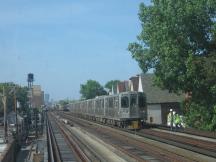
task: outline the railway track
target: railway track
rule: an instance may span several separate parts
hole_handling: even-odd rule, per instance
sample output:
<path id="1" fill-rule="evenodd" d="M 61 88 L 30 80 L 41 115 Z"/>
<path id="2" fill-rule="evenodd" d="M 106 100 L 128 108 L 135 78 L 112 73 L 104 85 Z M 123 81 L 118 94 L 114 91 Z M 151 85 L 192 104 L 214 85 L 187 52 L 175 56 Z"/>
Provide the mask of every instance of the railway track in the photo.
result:
<path id="1" fill-rule="evenodd" d="M 210 156 L 216 158 L 216 139 L 215 142 L 200 140 L 195 139 L 191 137 L 187 137 L 173 134 L 170 133 L 146 129 L 139 131 L 138 135 L 150 138 L 154 140 L 158 140 L 162 142 L 170 144 L 192 151 L 205 155 Z"/>
<path id="2" fill-rule="evenodd" d="M 49 116 L 48 119 L 47 123 L 48 141 L 49 145 L 48 143 L 49 157 L 49 161 L 54 162 L 74 161 L 79 161 L 77 157 L 75 157 L 74 150 L 71 149 L 70 146 L 66 140 L 66 139 L 61 130 L 58 126 L 55 120 Z"/>
<path id="3" fill-rule="evenodd" d="M 48 132 L 49 154 L 49 161 L 54 162 L 66 162 L 70 161 L 71 162 L 80 161 L 85 162 L 96 161 L 100 161 L 97 157 L 92 155 L 94 153 L 89 153 L 88 151 L 88 157 L 86 154 L 86 148 L 84 152 L 82 148 L 83 145 L 81 141 L 73 136 L 67 129 L 64 125 L 63 125 L 51 115 L 48 115 L 48 120 L 49 118 L 47 125 Z"/>
<path id="4" fill-rule="evenodd" d="M 85 139 L 90 138 L 86 135 L 83 135 L 83 133 L 80 133 L 80 131 L 76 129 L 72 126 L 67 124 L 64 120 L 62 120 L 55 116 L 51 113 L 49 113 L 48 117 L 51 124 L 51 130 L 55 132 L 54 135 L 56 139 L 56 143 L 53 143 L 54 149 L 53 148 L 54 157 L 54 161 L 77 161 L 88 162 L 92 161 L 96 162 L 109 161 L 125 162 L 122 159 L 115 155 L 115 153 L 106 150 L 106 148 L 102 147 L 96 142 L 91 140 L 92 144 L 90 145 Z M 70 157 L 69 154 L 72 154 L 74 158 Z M 73 151 L 68 151 L 68 147 L 72 150 Z M 97 145 L 97 147 L 92 147 L 92 145 Z M 104 149 L 101 153 L 99 149 Z M 56 159 L 55 154 L 57 154 L 57 158 Z M 62 142 L 65 141 L 65 144 Z M 57 146 L 57 149 L 54 147 Z M 66 153 L 67 155 L 64 154 Z M 106 157 L 109 156 L 111 157 Z"/>
<path id="5" fill-rule="evenodd" d="M 216 142 L 212 135 L 214 135 L 214 133 L 205 132 L 203 133 L 201 131 L 197 131 L 193 130 L 193 135 L 195 135 L 202 136 L 200 135 L 205 134 L 204 138 L 205 137 L 209 138 L 213 138 L 212 140 L 210 141 L 206 141 L 198 138 L 194 138 L 190 137 L 191 134 L 192 136 L 192 132 L 189 133 L 189 137 L 185 136 L 177 135 L 170 133 L 158 131 L 150 129 L 144 129 L 137 132 L 130 130 L 120 129 L 122 130 L 133 134 L 135 133 L 140 136 L 143 137 L 158 141 L 178 147 L 192 151 L 208 156 L 216 158 Z"/>
<path id="6" fill-rule="evenodd" d="M 170 133 L 158 131 L 150 129 L 144 129 L 137 132 L 129 130 L 121 129 L 122 130 L 133 134 L 135 133 L 140 136 L 143 137 L 162 142 L 168 144 L 195 152 L 208 156 L 216 158 L 216 141 L 215 139 L 208 141 L 202 140 L 198 138 L 200 140 L 197 140 L 197 138 L 188 137 L 177 135 Z M 211 141 L 215 140 L 215 142 L 213 142 Z M 205 134 L 206 136 L 208 135 L 206 134 Z M 118 129 L 120 129 L 119 127 Z M 199 135 L 201 135 L 200 133 Z"/>
<path id="7" fill-rule="evenodd" d="M 201 154 L 208 155 L 206 156 L 211 156 L 208 161 L 214 160 L 215 154 L 214 150 L 215 146 L 205 142 L 197 144 L 197 139 L 195 144 L 192 141 L 194 139 L 189 139 L 185 137 L 180 139 L 181 138 L 175 140 L 175 137 L 171 140 L 167 134 L 165 139 L 165 134 L 163 134 L 164 136 L 157 135 L 157 136 L 152 133 L 153 131 L 152 132 L 148 134 L 143 132 L 136 132 L 137 135 L 139 135 L 138 139 L 132 139 L 128 137 L 124 134 L 125 132 L 120 133 L 112 132 L 111 130 L 100 127 L 99 128 L 94 126 L 94 124 L 84 124 L 83 120 L 79 121 L 77 121 L 81 119 L 74 119 L 72 120 L 70 115 L 64 113 L 60 114 L 65 118 L 80 125 L 85 129 L 89 129 L 89 131 L 93 133 L 94 134 L 96 129 L 97 131 L 96 135 L 103 138 L 103 140 L 111 144 L 123 152 L 134 158 L 137 158 L 137 161 L 145 160 L 148 161 L 149 159 L 159 161 L 203 161 L 203 160 L 200 155 Z M 164 148 L 163 149 L 154 145 L 152 145 L 153 141 L 148 143 L 143 142 L 140 138 L 142 135 L 142 138 L 145 133 L 145 137 L 149 139 L 155 140 L 171 145 L 189 150 L 191 150 L 180 154 L 178 153 L 180 152 L 178 148 L 171 150 L 167 150 Z M 195 157 L 188 155 L 190 156 L 186 156 L 185 153 L 188 154 L 188 152 L 196 154 L 193 156 Z M 187 142 L 182 143 L 186 138 Z M 200 147 L 197 151 L 197 146 Z M 194 158 L 199 155 L 199 158 Z M 91 129 L 89 128 L 91 127 L 89 126 L 94 127 Z M 164 147 L 169 147 L 165 145 L 166 146 L 161 146 Z M 206 149 L 202 149 L 203 146 Z M 200 154 L 193 153 L 196 152 Z M 92 130 L 93 129 L 94 131 L 92 132 Z"/>

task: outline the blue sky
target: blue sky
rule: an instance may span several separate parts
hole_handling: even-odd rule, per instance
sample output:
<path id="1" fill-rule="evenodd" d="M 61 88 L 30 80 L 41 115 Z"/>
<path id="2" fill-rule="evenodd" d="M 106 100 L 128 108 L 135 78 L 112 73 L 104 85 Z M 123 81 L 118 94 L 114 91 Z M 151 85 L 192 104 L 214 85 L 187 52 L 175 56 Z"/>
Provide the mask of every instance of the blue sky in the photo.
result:
<path id="1" fill-rule="evenodd" d="M 90 0 L 39 0 L 35 1 L 31 0 L 8 0 L 6 1 L 0 0 L 0 82 L 6 82 L 11 81 L 21 85 L 27 85 L 27 74 L 31 72 L 35 74 L 35 80 L 34 84 L 40 84 L 45 92 L 50 94 L 51 98 L 56 100 L 65 98 L 74 99 L 78 99 L 80 96 L 79 92 L 81 84 L 85 83 L 89 79 L 97 80 L 103 85 L 108 81 L 113 79 L 126 80 L 130 77 L 141 72 L 136 61 L 132 59 L 131 55 L 127 50 L 128 43 L 136 41 L 136 37 L 141 30 L 140 23 L 138 17 L 139 4 L 146 1 L 136 0 Z"/>

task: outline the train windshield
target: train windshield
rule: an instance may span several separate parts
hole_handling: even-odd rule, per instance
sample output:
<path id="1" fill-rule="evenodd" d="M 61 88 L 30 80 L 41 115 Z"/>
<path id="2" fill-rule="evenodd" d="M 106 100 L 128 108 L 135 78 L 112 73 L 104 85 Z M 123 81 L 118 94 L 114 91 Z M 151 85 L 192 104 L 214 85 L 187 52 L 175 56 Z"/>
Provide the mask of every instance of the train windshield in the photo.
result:
<path id="1" fill-rule="evenodd" d="M 139 96 L 138 102 L 139 106 L 140 107 L 144 108 L 145 106 L 145 98 L 144 94 L 140 93 Z"/>
<path id="2" fill-rule="evenodd" d="M 129 106 L 129 100 L 127 96 L 123 96 L 122 98 L 121 96 L 121 107 L 124 108 L 128 108 Z"/>
<path id="3" fill-rule="evenodd" d="M 131 94 L 130 99 L 130 106 L 133 107 L 137 105 L 137 95 L 135 94 Z"/>

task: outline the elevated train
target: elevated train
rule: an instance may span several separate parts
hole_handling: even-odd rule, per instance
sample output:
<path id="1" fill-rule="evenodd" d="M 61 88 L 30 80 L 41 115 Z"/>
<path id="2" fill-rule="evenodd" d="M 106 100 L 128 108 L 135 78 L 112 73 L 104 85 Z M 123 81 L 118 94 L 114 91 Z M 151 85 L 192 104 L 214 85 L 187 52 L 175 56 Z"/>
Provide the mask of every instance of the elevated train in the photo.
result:
<path id="1" fill-rule="evenodd" d="M 146 98 L 144 94 L 145 93 L 135 92 L 125 92 L 123 93 L 106 96 L 100 96 L 93 99 L 86 100 L 80 101 L 75 102 L 68 105 L 68 109 L 75 115 L 79 117 L 97 121 L 103 123 L 105 123 L 115 125 L 121 127 L 132 129 L 139 129 L 146 120 L 147 118 Z"/>

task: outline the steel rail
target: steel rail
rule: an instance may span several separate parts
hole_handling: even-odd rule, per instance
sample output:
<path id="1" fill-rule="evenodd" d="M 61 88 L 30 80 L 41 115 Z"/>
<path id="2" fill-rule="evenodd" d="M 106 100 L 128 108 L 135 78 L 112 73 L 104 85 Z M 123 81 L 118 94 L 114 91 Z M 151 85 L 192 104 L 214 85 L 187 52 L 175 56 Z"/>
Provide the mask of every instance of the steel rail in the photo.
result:
<path id="1" fill-rule="evenodd" d="M 55 122 L 58 126 L 62 134 L 66 140 L 66 141 L 69 145 L 72 150 L 74 150 L 74 151 L 78 157 L 82 162 L 89 162 L 91 161 L 85 154 L 78 145 L 72 137 L 71 139 L 71 137 L 62 126 L 63 125 L 60 125 L 57 119 L 53 116 L 51 117 L 55 118 Z"/>
<path id="2" fill-rule="evenodd" d="M 51 137 L 50 132 L 49 128 L 50 129 L 48 125 L 48 121 L 46 121 L 47 131 L 48 142 L 49 154 L 49 160 L 50 162 L 54 162 L 54 155 L 53 151 Z"/>
<path id="3" fill-rule="evenodd" d="M 206 155 L 210 157 L 214 157 L 214 158 L 216 157 L 216 153 L 207 149 L 200 148 L 196 148 L 198 147 L 194 145 L 184 144 L 180 142 L 176 141 L 169 141 L 171 140 L 161 138 L 161 137 L 150 135 L 137 132 L 136 131 L 136 135 L 140 135 L 139 136 L 151 139 L 157 141 L 171 145 L 181 148 L 195 152 L 201 154 Z M 122 131 L 127 132 L 133 134 L 134 134 L 134 131 L 122 129 L 118 128 L 118 130 L 120 129 Z M 64 116 L 68 118 L 71 116 L 68 114 L 63 113 Z M 115 126 L 114 128 L 116 128 Z"/>
<path id="4" fill-rule="evenodd" d="M 211 150 L 207 148 L 205 149 L 206 148 L 201 148 L 196 145 L 195 145 L 184 143 L 180 141 L 174 141 L 170 139 L 166 139 L 159 136 L 157 136 L 150 134 L 151 135 L 147 134 L 141 133 L 140 132 L 136 132 L 136 136 L 137 135 L 157 141 L 165 143 L 171 145 L 188 150 L 205 155 L 216 158 L 216 152 Z M 124 129 L 122 128 L 118 128 L 118 130 L 119 130 L 133 134 L 135 133 L 133 130 Z M 116 129 L 116 127 L 115 126 L 107 125 L 107 124 L 105 125 Z M 63 113 L 63 115 L 69 116 L 71 115 L 67 114 Z M 101 124 L 101 123 L 96 122 L 96 123 Z M 96 121 L 92 121 L 90 122 L 94 122 Z M 187 139 L 186 136 L 185 139 Z"/>
<path id="5" fill-rule="evenodd" d="M 65 129 L 63 130 L 67 130 L 67 132 L 71 135 L 67 135 L 71 138 L 68 139 L 72 140 L 71 139 L 74 141 L 78 141 L 75 143 L 79 143 L 79 147 L 82 148 L 84 148 L 84 152 L 86 153 L 83 153 L 88 155 L 88 159 L 90 159 L 90 161 L 95 161 L 93 162 L 100 161 L 98 162 L 102 161 L 106 161 L 106 159 L 105 159 L 100 155 L 97 154 L 88 144 L 84 144 L 84 142 L 75 135 L 74 134 L 67 126 L 68 125 L 63 124 L 65 125 L 59 124 L 60 125 L 64 127 Z M 90 153 L 91 155 L 88 154 Z"/>
<path id="6" fill-rule="evenodd" d="M 50 130 L 47 130 L 51 132 L 50 133 L 51 138 L 50 138 L 52 142 L 52 146 L 54 155 L 54 161 L 57 162 L 61 162 L 61 160 L 62 162 L 61 157 L 57 144 L 54 134 L 52 130 L 51 124 L 50 124 L 48 120 L 48 126 L 49 124 L 48 129 Z"/>

